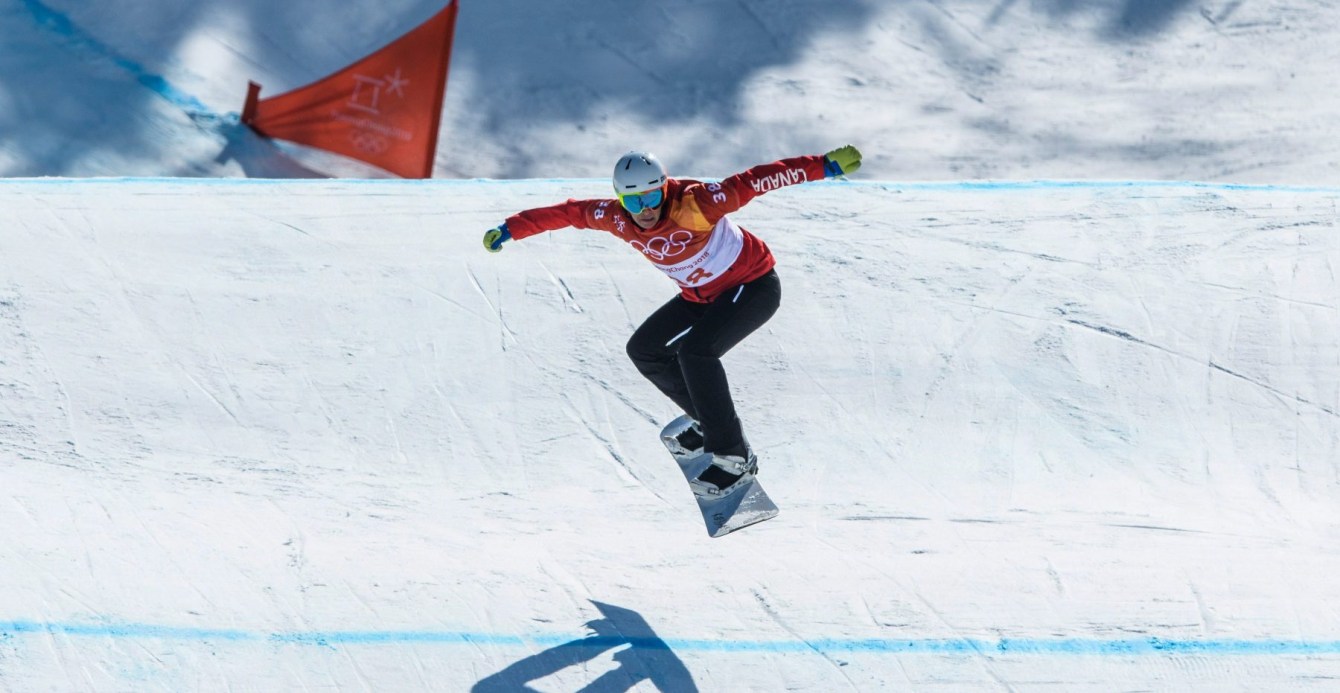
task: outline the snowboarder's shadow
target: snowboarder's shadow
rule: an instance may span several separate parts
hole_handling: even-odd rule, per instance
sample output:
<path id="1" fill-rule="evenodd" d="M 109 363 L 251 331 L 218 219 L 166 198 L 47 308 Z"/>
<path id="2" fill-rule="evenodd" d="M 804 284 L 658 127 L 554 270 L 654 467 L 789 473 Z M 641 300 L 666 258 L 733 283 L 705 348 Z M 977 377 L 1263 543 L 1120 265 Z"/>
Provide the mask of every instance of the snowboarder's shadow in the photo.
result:
<path id="1" fill-rule="evenodd" d="M 662 693 L 696 693 L 697 688 L 688 670 L 665 642 L 658 637 L 644 619 L 632 610 L 592 601 L 604 617 L 586 624 L 593 632 L 589 636 L 561 644 L 520 661 L 478 682 L 471 693 L 522 693 L 535 691 L 528 684 L 570 667 L 585 663 L 612 649 L 630 646 L 612 655 L 619 668 L 606 672 L 581 689 L 579 693 L 625 693 L 643 681 L 649 681 Z"/>

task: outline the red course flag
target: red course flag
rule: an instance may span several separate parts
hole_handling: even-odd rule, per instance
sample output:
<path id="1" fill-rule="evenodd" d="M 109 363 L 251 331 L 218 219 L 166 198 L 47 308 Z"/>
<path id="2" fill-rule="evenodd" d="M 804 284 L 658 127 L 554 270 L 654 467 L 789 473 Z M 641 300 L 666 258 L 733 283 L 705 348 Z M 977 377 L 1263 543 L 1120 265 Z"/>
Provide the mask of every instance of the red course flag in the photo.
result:
<path id="1" fill-rule="evenodd" d="M 432 174 L 457 13 L 457 0 L 452 0 L 440 13 L 380 50 L 323 79 L 275 97 L 259 100 L 260 85 L 251 81 L 241 121 L 264 136 L 292 141 L 359 159 L 406 178 L 429 178 Z"/>

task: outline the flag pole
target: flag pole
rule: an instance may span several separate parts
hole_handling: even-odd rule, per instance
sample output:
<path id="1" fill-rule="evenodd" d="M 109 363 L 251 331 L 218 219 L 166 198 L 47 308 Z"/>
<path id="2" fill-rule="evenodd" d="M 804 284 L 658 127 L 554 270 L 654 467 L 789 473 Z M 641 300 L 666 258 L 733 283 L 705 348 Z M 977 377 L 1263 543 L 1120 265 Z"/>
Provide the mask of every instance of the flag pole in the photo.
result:
<path id="1" fill-rule="evenodd" d="M 244 107 L 241 116 L 241 122 L 249 126 L 254 122 L 258 107 L 261 85 L 253 81 L 249 81 L 248 86 L 248 91 Z"/>

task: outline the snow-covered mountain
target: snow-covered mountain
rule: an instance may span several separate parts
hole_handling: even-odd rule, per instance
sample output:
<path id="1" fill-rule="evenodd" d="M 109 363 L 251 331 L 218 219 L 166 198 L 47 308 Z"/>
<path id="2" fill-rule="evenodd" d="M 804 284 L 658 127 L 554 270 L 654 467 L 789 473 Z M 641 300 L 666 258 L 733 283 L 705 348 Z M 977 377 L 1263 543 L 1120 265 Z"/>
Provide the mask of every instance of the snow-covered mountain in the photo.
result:
<path id="1" fill-rule="evenodd" d="M 345 65 L 432 14 L 437 3 L 86 3 L 22 0 L 0 10 L 0 174 L 0 191 L 0 691 L 364 690 L 487 691 L 1331 691 L 1340 677 L 1340 249 L 1333 119 L 1334 3 L 996 2 L 545 3 L 463 1 L 438 176 L 465 180 L 267 180 L 375 171 L 258 140 L 230 120 L 252 78 L 275 94 Z M 629 146 L 656 148 L 677 172 L 719 177 L 784 155 L 819 152 L 852 141 L 868 154 L 855 178 L 774 190 L 733 216 L 773 247 L 784 287 L 781 312 L 725 360 L 779 517 L 734 535 L 709 540 L 683 479 L 654 436 L 676 412 L 627 362 L 623 346 L 634 328 L 676 290 L 636 254 L 603 233 L 563 230 L 483 252 L 481 233 L 518 209 L 608 193 L 607 168 Z"/>
<path id="2" fill-rule="evenodd" d="M 1334 2 L 1134 0 L 944 0 L 898 3 L 869 0 L 644 3 L 592 0 L 576 5 L 532 0 L 462 1 L 436 176 L 452 178 L 598 177 L 629 147 L 656 150 L 676 172 L 720 176 L 746 163 L 855 142 L 867 151 L 866 175 L 877 179 L 926 180 L 1057 178 L 1138 178 L 1303 184 L 1340 182 L 1333 66 L 1340 61 L 1340 8 Z M 87 3 L 70 0 L 12 0 L 0 15 L 0 176 L 181 175 L 275 177 L 379 174 L 361 167 L 306 156 L 296 163 L 235 124 L 249 78 L 264 84 L 267 96 L 311 82 L 382 46 L 440 9 L 442 0 L 324 3 L 311 0 Z"/>

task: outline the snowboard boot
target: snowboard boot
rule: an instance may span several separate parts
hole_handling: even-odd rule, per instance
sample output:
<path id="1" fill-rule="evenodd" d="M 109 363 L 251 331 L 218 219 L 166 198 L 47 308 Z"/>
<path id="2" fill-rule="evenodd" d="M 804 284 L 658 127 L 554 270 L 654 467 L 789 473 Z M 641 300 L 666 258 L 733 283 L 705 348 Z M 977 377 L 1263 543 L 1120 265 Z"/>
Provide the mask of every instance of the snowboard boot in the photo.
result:
<path id="1" fill-rule="evenodd" d="M 666 438 L 667 445 L 671 448 L 671 453 L 678 458 L 693 458 L 703 454 L 704 439 L 699 422 L 693 421 L 690 426 L 672 438 Z"/>
<path id="2" fill-rule="evenodd" d="M 712 453 L 712 462 L 698 477 L 690 481 L 690 486 L 696 495 L 709 497 L 718 497 L 727 495 L 741 488 L 758 473 L 757 457 L 746 448 L 743 456 L 730 454 Z"/>

